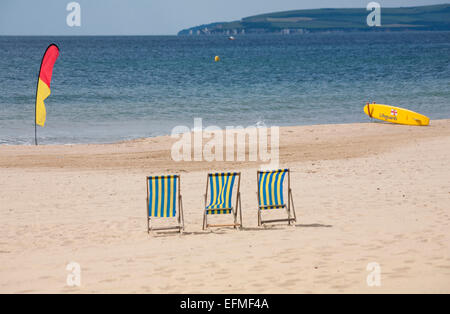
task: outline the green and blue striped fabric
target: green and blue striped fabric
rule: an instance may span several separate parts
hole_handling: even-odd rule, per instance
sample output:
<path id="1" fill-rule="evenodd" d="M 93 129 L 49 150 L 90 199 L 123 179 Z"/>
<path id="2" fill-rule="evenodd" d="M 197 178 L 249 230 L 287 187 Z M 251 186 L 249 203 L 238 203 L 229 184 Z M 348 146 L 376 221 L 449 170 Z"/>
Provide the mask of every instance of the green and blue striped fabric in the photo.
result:
<path id="1" fill-rule="evenodd" d="M 288 169 L 282 169 L 274 171 L 264 171 L 259 173 L 258 182 L 259 208 L 264 210 L 271 209 L 282 208 L 286 207 L 283 198 L 283 183 L 286 173 L 288 173 Z"/>
<path id="2" fill-rule="evenodd" d="M 149 217 L 176 217 L 177 186 L 178 181 L 179 177 L 176 175 L 169 175 L 167 176 L 158 176 L 148 177 L 149 198 L 148 203 L 149 207 L 148 209 L 149 213 Z"/>
<path id="3" fill-rule="evenodd" d="M 239 173 L 216 173 L 209 175 L 210 197 L 210 204 L 206 208 L 207 214 L 230 214 L 232 211 L 232 199 L 233 187 L 236 177 Z"/>

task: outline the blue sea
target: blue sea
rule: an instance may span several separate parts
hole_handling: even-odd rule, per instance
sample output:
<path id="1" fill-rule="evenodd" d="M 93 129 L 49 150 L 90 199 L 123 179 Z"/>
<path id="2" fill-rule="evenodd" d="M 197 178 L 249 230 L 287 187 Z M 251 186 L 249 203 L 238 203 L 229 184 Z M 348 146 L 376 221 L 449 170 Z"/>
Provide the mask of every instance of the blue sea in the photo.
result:
<path id="1" fill-rule="evenodd" d="M 0 37 L 0 144 L 32 144 L 34 140 L 34 112 L 36 81 L 42 56 L 47 46 L 54 41 L 62 49 L 54 68 L 50 97 L 46 100 L 47 122 L 44 128 L 38 127 L 38 136 L 40 144 L 103 143 L 168 134 L 178 125 L 193 127 L 193 118 L 203 118 L 203 126 L 297 125 L 364 122 L 369 120 L 362 110 L 364 103 L 371 101 L 404 107 L 428 115 L 433 119 L 450 118 L 450 32 L 366 32 L 293 35 L 241 35 L 232 41 L 222 36 L 78 37 Z M 221 57 L 221 62 L 213 62 L 216 55 Z"/>

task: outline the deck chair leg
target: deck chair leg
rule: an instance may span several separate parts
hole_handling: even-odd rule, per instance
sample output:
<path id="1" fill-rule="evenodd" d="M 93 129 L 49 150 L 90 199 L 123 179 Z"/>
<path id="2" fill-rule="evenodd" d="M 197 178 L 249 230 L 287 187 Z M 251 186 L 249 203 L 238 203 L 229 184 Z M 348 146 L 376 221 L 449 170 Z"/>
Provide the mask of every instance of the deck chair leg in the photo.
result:
<path id="1" fill-rule="evenodd" d="M 185 226 L 184 213 L 184 209 L 182 206 L 182 212 L 181 210 L 182 216 L 182 226 L 183 232 L 185 230 Z"/>
<path id="2" fill-rule="evenodd" d="M 181 205 L 179 211 L 177 218 L 178 228 L 178 230 L 181 234 Z"/>
<path id="3" fill-rule="evenodd" d="M 239 195 L 239 207 L 240 223 L 240 228 L 242 231 L 243 227 L 242 214 L 241 200 L 240 195 L 240 194 Z"/>
<path id="4" fill-rule="evenodd" d="M 204 195 L 204 207 L 205 209 L 207 205 L 208 191 L 208 182 L 209 182 L 207 179 L 206 190 L 206 191 Z M 203 221 L 203 225 L 202 230 L 204 230 L 206 229 L 207 219 L 206 214 L 206 210 L 204 210 Z"/>
<path id="5" fill-rule="evenodd" d="M 150 216 L 149 205 L 148 188 L 148 180 L 147 182 L 147 191 L 146 208 L 147 224 L 147 233 L 150 234 Z"/>
<path id="6" fill-rule="evenodd" d="M 297 222 L 295 209 L 292 193 L 290 189 L 289 193 L 292 206 L 292 209 L 294 217 L 294 221 Z"/>
<path id="7" fill-rule="evenodd" d="M 288 224 L 290 227 L 291 223 L 291 219 L 290 221 L 291 217 L 291 193 L 289 188 L 288 193 L 288 203 L 287 207 L 288 215 Z"/>
<path id="8" fill-rule="evenodd" d="M 233 210 L 234 222 L 234 229 L 237 229 L 237 218 L 239 207 L 239 192 L 237 195 L 237 201 L 235 210 Z"/>
<path id="9" fill-rule="evenodd" d="M 237 229 L 237 219 L 238 209 L 237 207 L 234 211 L 233 209 L 233 214 L 234 224 L 233 228 L 236 229 Z"/>
<path id="10" fill-rule="evenodd" d="M 262 210 L 258 209 L 258 226 L 261 226 L 261 211 Z"/>
<path id="11" fill-rule="evenodd" d="M 287 209 L 288 215 L 288 224 L 290 227 L 291 223 L 291 219 L 290 221 L 291 217 L 290 206 L 289 204 Z"/>
<path id="12" fill-rule="evenodd" d="M 183 203 L 183 199 L 180 194 L 180 204 L 181 204 L 180 208 L 181 212 L 180 210 L 181 218 L 181 228 L 184 232 L 184 212 Z"/>
<path id="13" fill-rule="evenodd" d="M 179 212 L 179 230 L 181 234 L 183 230 L 184 232 L 184 217 L 183 208 L 182 197 L 180 194 L 180 202 L 179 200 L 180 205 Z"/>

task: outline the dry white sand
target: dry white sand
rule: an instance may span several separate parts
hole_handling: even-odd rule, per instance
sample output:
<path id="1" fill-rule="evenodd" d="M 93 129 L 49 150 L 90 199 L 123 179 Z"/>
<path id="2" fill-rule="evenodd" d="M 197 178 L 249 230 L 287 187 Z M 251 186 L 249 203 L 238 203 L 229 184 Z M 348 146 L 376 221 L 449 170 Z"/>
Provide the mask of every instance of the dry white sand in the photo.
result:
<path id="1" fill-rule="evenodd" d="M 258 228 L 256 210 L 256 171 L 260 165 L 248 162 L 237 163 L 215 162 L 172 162 L 169 150 L 173 140 L 164 137 L 104 145 L 41 146 L 0 146 L 0 293 L 74 293 L 105 292 L 182 293 L 257 293 L 352 292 L 372 293 L 391 292 L 450 292 L 450 120 L 438 120 L 428 127 L 411 127 L 378 123 L 290 127 L 281 129 L 281 166 L 292 169 L 292 185 L 298 220 L 295 226 L 279 225 L 267 228 Z M 171 234 L 146 235 L 145 178 L 148 174 L 181 173 L 185 215 L 186 231 L 183 235 Z M 203 196 L 208 170 L 236 170 L 242 172 L 241 187 L 244 227 L 242 231 L 224 228 L 201 232 Z M 81 287 L 68 287 L 66 264 L 77 261 L 81 267 Z M 381 287 L 369 287 L 365 281 L 370 272 L 365 267 L 373 261 L 381 266 Z"/>

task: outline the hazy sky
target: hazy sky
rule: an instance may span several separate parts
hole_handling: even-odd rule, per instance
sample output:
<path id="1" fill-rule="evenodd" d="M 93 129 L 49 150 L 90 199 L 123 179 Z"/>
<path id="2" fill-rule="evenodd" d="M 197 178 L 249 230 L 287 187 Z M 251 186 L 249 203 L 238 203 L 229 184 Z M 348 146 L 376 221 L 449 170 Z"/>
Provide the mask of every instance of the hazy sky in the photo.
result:
<path id="1" fill-rule="evenodd" d="M 371 0 L 362 1 L 358 0 L 75 0 L 81 5 L 81 27 L 69 27 L 66 23 L 66 18 L 69 13 L 66 9 L 67 4 L 74 0 L 0 0 L 0 35 L 151 35 L 176 34 L 179 30 L 193 26 L 218 21 L 227 21 L 238 20 L 246 16 L 270 12 L 297 9 L 346 7 L 365 7 Z M 450 0 L 378 0 L 382 7 L 425 5 L 431 4 L 450 3 Z"/>

